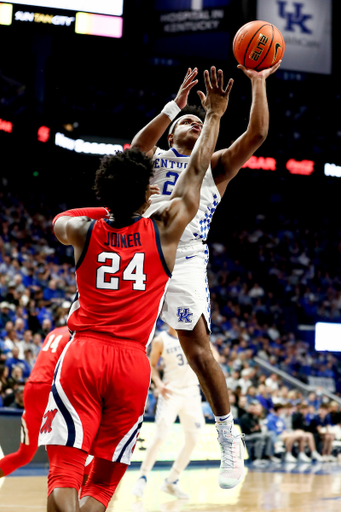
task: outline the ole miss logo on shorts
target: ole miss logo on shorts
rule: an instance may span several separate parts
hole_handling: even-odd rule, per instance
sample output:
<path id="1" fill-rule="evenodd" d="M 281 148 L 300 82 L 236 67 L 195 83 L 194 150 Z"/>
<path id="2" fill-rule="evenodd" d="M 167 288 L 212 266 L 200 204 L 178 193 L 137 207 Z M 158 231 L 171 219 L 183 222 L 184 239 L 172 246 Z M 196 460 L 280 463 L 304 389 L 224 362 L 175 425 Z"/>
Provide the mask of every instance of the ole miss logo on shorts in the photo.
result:
<path id="1" fill-rule="evenodd" d="M 50 433 L 52 430 L 52 421 L 54 420 L 55 416 L 58 411 L 58 409 L 53 409 L 55 410 L 47 411 L 43 417 L 43 419 L 47 419 L 46 420 L 42 427 L 40 431 L 41 434 L 48 433 Z"/>

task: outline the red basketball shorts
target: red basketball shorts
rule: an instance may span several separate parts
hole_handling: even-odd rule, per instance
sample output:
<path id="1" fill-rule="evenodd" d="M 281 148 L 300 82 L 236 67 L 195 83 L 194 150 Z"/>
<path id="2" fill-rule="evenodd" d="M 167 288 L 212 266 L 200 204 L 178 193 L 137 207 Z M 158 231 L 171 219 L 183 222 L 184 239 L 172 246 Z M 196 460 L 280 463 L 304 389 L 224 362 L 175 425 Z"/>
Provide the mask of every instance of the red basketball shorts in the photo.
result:
<path id="1" fill-rule="evenodd" d="M 49 394 L 51 387 L 51 383 L 32 383 L 28 382 L 25 384 L 23 397 L 25 409 L 22 416 L 21 439 L 21 444 L 32 445 L 37 449 L 38 445 L 38 437 L 43 415 L 48 402 Z"/>
<path id="2" fill-rule="evenodd" d="M 57 365 L 48 403 L 40 430 L 39 445 L 63 445 L 77 448 L 103 459 L 129 464 L 142 425 L 145 406 L 150 380 L 150 366 L 144 346 L 135 342 L 125 343 L 90 336 L 86 334 L 79 334 L 62 354 Z"/>

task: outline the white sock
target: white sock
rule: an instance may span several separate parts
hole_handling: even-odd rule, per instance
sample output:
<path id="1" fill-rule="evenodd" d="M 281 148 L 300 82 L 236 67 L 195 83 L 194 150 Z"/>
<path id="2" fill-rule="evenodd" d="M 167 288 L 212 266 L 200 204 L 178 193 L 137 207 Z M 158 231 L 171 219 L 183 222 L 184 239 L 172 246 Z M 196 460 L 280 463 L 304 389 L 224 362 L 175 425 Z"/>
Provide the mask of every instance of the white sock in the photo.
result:
<path id="1" fill-rule="evenodd" d="M 173 483 L 179 479 L 180 472 L 178 471 L 173 467 L 172 467 L 168 477 L 167 476 L 167 480 L 169 483 Z"/>
<path id="2" fill-rule="evenodd" d="M 233 416 L 231 411 L 229 414 L 225 415 L 218 416 L 214 416 L 216 424 L 226 424 L 232 422 L 233 422 Z"/>

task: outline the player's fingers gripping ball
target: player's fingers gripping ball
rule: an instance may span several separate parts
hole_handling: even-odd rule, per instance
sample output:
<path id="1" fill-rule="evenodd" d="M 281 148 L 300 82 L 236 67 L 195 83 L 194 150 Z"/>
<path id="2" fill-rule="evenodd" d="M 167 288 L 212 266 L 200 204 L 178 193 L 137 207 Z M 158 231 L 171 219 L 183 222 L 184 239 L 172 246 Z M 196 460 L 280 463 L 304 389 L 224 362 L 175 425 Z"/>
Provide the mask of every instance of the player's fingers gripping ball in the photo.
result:
<path id="1" fill-rule="evenodd" d="M 285 44 L 284 39 L 280 31 L 274 25 L 264 21 L 256 20 L 243 25 L 236 34 L 233 41 L 233 52 L 238 63 L 248 68 L 258 71 L 268 68 L 274 65 L 283 58 L 285 50 Z"/>

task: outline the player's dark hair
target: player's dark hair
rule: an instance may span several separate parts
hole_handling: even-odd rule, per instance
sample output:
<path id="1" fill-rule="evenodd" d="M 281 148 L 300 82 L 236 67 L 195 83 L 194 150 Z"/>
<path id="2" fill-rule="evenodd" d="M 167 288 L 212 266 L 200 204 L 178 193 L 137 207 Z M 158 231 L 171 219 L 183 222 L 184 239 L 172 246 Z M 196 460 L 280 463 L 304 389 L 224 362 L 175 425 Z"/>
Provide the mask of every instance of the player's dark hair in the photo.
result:
<path id="1" fill-rule="evenodd" d="M 102 157 L 99 169 L 96 171 L 94 189 L 98 198 L 103 205 L 109 208 L 115 219 L 129 217 L 144 204 L 146 200 L 145 196 L 149 181 L 153 174 L 153 170 L 152 159 L 135 147 L 113 155 Z"/>
<path id="2" fill-rule="evenodd" d="M 202 106 L 188 105 L 181 110 L 182 115 L 195 115 L 201 119 L 203 122 L 205 118 L 205 111 Z"/>
<path id="3" fill-rule="evenodd" d="M 182 109 L 181 114 L 177 120 L 176 122 L 171 133 L 174 133 L 175 129 L 177 125 L 177 121 L 179 121 L 182 116 L 187 115 L 194 115 L 199 118 L 203 123 L 204 121 L 206 113 L 202 106 L 188 105 Z"/>

